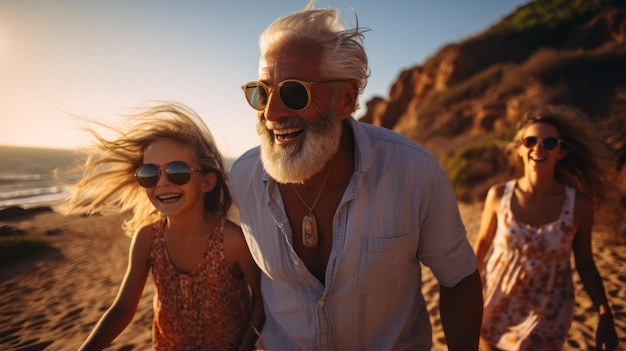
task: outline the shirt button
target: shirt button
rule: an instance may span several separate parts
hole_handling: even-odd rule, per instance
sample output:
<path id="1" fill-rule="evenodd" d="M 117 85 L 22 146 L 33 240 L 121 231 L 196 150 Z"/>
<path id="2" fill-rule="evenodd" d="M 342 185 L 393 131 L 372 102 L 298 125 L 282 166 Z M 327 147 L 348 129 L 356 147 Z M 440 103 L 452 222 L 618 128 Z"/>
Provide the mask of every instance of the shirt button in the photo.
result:
<path id="1" fill-rule="evenodd" d="M 324 345 L 326 345 L 328 341 L 327 342 L 327 338 L 322 338 L 321 340 L 321 344 Z"/>
<path id="2" fill-rule="evenodd" d="M 325 301 L 324 300 L 320 300 L 322 301 L 319 301 L 318 305 L 321 307 L 323 307 L 325 305 Z"/>
<path id="3" fill-rule="evenodd" d="M 295 260 L 294 258 L 293 263 L 295 266 L 299 266 L 300 264 L 300 260 L 296 259 Z"/>

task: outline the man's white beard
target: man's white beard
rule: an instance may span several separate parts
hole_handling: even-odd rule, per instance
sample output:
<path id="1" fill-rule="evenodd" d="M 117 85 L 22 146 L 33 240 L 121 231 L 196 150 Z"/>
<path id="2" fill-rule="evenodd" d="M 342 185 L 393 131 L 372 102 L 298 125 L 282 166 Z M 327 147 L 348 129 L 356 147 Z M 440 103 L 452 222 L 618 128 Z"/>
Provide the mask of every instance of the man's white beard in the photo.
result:
<path id="1" fill-rule="evenodd" d="M 274 134 L 267 130 L 263 119 L 257 126 L 257 130 L 261 138 L 261 159 L 266 172 L 279 183 L 289 183 L 304 184 L 306 180 L 321 171 L 325 165 L 337 151 L 342 133 L 342 121 L 336 118 L 334 111 L 329 111 L 321 117 L 321 121 L 311 124 L 300 120 L 294 123 L 304 127 L 305 137 L 302 144 L 283 146 L 274 144 Z"/>

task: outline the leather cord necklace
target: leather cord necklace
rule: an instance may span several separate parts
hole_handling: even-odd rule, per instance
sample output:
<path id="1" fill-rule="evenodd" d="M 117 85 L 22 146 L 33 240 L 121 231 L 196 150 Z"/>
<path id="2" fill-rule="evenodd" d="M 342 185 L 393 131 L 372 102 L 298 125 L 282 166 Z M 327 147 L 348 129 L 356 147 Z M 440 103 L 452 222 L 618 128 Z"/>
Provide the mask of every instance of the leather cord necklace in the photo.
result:
<path id="1" fill-rule="evenodd" d="M 305 202 L 300 195 L 293 183 L 292 186 L 296 194 L 300 200 L 309 211 L 309 213 L 303 217 L 302 224 L 302 241 L 303 245 L 313 248 L 317 246 L 318 242 L 318 228 L 316 218 L 313 213 L 313 209 L 316 205 L 323 192 L 325 186 L 333 163 L 334 157 L 333 157 L 330 164 L 324 180 L 320 190 L 312 206 L 310 208 Z"/>

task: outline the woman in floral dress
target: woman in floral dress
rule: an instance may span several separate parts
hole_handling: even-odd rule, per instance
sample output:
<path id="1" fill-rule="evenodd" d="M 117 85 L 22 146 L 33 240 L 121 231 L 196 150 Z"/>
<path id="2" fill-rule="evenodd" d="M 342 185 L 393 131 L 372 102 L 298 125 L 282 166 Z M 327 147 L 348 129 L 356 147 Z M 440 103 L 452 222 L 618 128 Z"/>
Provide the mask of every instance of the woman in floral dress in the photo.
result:
<path id="1" fill-rule="evenodd" d="M 521 177 L 491 186 L 487 196 L 475 249 L 483 281 L 484 313 L 481 334 L 481 350 L 560 350 L 564 345 L 573 316 L 574 294 L 570 256 L 574 253 L 575 265 L 584 286 L 599 314 L 596 343 L 614 351 L 618 342 L 613 320 L 601 278 L 593 260 L 591 242 L 594 208 L 594 200 L 603 200 L 606 180 L 601 168 L 602 144 L 592 134 L 592 127 L 579 111 L 550 106 L 525 116 L 512 144 L 513 158 L 522 163 L 524 172 Z"/>

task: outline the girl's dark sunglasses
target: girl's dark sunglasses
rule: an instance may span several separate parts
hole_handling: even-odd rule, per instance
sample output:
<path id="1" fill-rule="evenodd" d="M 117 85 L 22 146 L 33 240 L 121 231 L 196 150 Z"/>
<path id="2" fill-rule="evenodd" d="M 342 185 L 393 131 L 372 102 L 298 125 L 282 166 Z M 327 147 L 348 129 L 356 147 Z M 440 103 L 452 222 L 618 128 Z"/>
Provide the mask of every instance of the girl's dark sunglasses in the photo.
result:
<path id="1" fill-rule="evenodd" d="M 531 135 L 530 137 L 526 137 L 521 141 L 522 145 L 527 148 L 531 148 L 535 146 L 539 141 L 542 146 L 545 150 L 552 150 L 556 148 L 561 142 L 561 140 L 557 138 L 553 137 L 549 137 L 544 139 L 540 139 Z"/>
<path id="2" fill-rule="evenodd" d="M 183 185 L 190 181 L 192 171 L 200 172 L 201 171 L 190 167 L 185 163 L 181 161 L 174 161 L 169 163 L 165 167 L 165 173 L 171 183 L 178 185 Z M 145 188 L 152 188 L 158 183 L 161 173 L 161 169 L 157 165 L 151 164 L 144 164 L 138 168 L 135 174 L 138 184 Z"/>
<path id="3" fill-rule="evenodd" d="M 288 79 L 279 83 L 275 86 L 270 86 L 262 82 L 258 81 L 249 82 L 242 86 L 246 99 L 250 106 L 256 110 L 260 111 L 264 110 L 267 105 L 270 93 L 277 91 L 284 104 L 290 109 L 296 111 L 300 111 L 305 109 L 309 106 L 311 99 L 311 85 L 333 83 L 347 81 L 344 79 L 329 80 L 317 82 L 309 82 L 293 79 Z"/>

